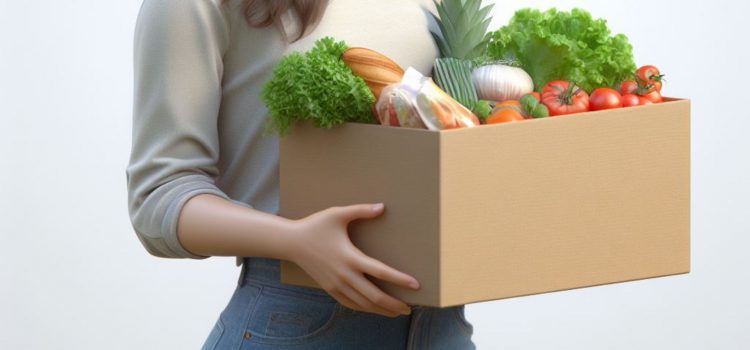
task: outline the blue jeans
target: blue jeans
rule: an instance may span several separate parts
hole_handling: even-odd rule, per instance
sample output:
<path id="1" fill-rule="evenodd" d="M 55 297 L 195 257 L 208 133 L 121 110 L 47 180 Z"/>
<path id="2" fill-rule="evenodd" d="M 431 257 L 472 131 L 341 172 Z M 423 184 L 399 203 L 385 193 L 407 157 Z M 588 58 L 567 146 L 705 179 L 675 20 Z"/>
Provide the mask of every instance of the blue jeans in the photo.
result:
<path id="1" fill-rule="evenodd" d="M 245 258 L 235 291 L 228 304 L 222 312 L 203 345 L 202 350 L 223 349 L 380 349 L 475 349 L 475 345 L 471 340 L 474 326 L 465 319 L 464 305 L 441 308 L 421 306 L 412 306 L 412 313 L 392 318 L 377 314 L 353 310 L 339 303 L 324 290 L 279 283 L 279 259 L 254 257 Z"/>

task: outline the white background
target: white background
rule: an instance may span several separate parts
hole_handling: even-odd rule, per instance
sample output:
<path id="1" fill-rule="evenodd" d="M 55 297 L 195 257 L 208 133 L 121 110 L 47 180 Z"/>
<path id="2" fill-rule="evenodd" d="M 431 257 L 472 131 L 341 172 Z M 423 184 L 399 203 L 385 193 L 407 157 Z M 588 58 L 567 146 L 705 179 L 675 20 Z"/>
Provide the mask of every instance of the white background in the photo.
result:
<path id="1" fill-rule="evenodd" d="M 0 235 L 0 349 L 198 349 L 234 289 L 238 271 L 232 258 L 212 258 L 201 261 L 158 259 L 147 254 L 132 231 L 126 209 L 125 167 L 130 152 L 132 87 L 132 34 L 140 0 L 100 1 L 89 0 L 37 1 L 0 0 Z M 692 272 L 687 275 L 468 305 L 465 313 L 475 327 L 475 341 L 479 349 L 750 349 L 750 226 L 747 219 L 750 208 L 750 139 L 747 30 L 747 1 L 588 1 L 502 1 L 495 7 L 493 29 L 505 23 L 515 9 L 525 6 L 541 8 L 579 6 L 608 21 L 612 30 L 629 35 L 638 64 L 655 64 L 668 74 L 665 95 L 692 98 Z"/>

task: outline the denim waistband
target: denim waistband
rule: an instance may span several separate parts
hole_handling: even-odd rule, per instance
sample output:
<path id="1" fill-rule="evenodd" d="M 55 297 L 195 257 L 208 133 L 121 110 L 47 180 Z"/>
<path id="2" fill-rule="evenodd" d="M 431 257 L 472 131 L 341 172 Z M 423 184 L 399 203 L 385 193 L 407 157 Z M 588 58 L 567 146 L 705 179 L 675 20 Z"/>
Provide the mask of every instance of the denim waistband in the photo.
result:
<path id="1" fill-rule="evenodd" d="M 269 285 L 276 287 L 324 296 L 333 299 L 325 290 L 318 288 L 314 288 L 289 284 L 281 283 L 280 278 L 280 260 L 275 258 L 261 257 L 243 257 L 242 271 L 239 278 L 240 286 L 242 286 L 248 281 Z M 423 308 L 423 306 L 407 303 L 413 308 Z"/>
<path id="2" fill-rule="evenodd" d="M 306 292 L 330 297 L 326 291 L 322 289 L 282 283 L 280 279 L 280 260 L 275 258 L 263 257 L 246 257 L 243 259 L 242 270 L 239 281 L 241 285 L 248 281 L 252 281 L 281 288 Z"/>

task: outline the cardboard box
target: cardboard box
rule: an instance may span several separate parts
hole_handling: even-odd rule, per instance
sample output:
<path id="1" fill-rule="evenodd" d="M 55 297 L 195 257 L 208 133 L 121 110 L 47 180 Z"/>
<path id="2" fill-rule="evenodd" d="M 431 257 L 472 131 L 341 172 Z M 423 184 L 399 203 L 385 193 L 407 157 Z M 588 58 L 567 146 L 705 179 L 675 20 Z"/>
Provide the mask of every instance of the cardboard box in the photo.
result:
<path id="1" fill-rule="evenodd" d="M 331 206 L 381 202 L 387 204 L 384 214 L 376 219 L 355 221 L 350 224 L 350 238 L 363 252 L 417 278 L 423 287 L 417 292 L 369 277 L 384 291 L 410 304 L 442 307 L 690 272 L 690 100 L 668 98 L 660 104 L 453 130 L 435 131 L 350 123 L 328 130 L 300 124 L 280 142 L 281 216 L 297 219 Z M 281 279 L 284 283 L 320 288 L 299 266 L 282 260 Z"/>

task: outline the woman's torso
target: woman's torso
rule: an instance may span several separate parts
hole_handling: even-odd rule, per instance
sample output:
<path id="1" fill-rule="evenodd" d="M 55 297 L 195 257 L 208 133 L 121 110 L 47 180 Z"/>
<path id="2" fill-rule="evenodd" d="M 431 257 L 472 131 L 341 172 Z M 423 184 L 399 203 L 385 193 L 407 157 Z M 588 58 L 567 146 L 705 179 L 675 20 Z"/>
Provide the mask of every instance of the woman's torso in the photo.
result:
<path id="1" fill-rule="evenodd" d="M 218 127 L 220 145 L 219 176 L 216 184 L 231 197 L 249 204 L 259 210 L 276 214 L 279 208 L 278 136 L 262 134 L 269 113 L 260 99 L 260 92 L 264 82 L 270 79 L 273 68 L 283 55 L 295 51 L 305 51 L 313 47 L 315 40 L 327 36 L 346 41 L 349 46 L 367 47 L 384 54 L 405 68 L 411 66 L 426 75 L 430 75 L 434 59 L 438 56 L 438 50 L 430 34 L 430 27 L 434 24 L 429 15 L 435 12 L 432 0 L 331 0 L 319 25 L 307 36 L 287 46 L 281 44 L 282 36 L 275 27 L 255 28 L 247 26 L 238 8 L 238 0 L 233 0 L 228 8 L 223 9 L 229 28 L 229 46 L 223 57 L 222 99 Z M 294 32 L 295 27 L 287 16 L 288 31 Z"/>

